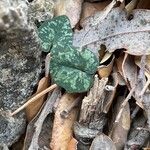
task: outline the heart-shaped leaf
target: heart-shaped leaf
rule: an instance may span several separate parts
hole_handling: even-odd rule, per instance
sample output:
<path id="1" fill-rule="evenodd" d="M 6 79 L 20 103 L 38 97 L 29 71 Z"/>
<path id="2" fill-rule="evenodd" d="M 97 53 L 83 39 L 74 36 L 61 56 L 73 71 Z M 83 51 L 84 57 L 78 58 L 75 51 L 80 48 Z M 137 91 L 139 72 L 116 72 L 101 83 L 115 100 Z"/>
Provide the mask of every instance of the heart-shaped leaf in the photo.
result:
<path id="1" fill-rule="evenodd" d="M 67 92 L 73 93 L 75 92 L 79 92 L 77 93 L 88 91 L 91 86 L 92 86 L 93 82 L 93 76 L 96 71 L 98 64 L 99 63 L 97 58 L 96 57 L 92 52 L 87 49 L 83 49 L 80 53 L 75 47 L 69 45 L 65 45 L 67 46 L 63 47 L 63 51 L 60 50 L 60 51 L 56 49 L 55 51 L 53 48 L 52 54 L 52 58 L 50 64 L 50 73 L 55 83 L 67 90 Z"/>
<path id="2" fill-rule="evenodd" d="M 56 44 L 57 46 L 59 42 L 60 46 L 62 44 L 71 44 L 72 46 L 72 41 L 73 33 L 71 27 L 70 22 L 67 16 L 59 16 L 49 20 L 45 21 L 38 29 L 38 34 L 41 41 L 41 45 L 44 52 L 48 52 L 52 49 L 50 48 Z"/>
<path id="3" fill-rule="evenodd" d="M 43 50 L 46 52 L 51 52 L 50 71 L 51 76 L 54 82 L 58 85 L 64 88 L 68 92 L 72 93 L 77 92 L 84 92 L 88 90 L 92 85 L 93 81 L 93 76 L 96 71 L 99 62 L 95 55 L 89 50 L 87 49 L 82 49 L 81 53 L 77 48 L 76 48 L 72 46 L 73 37 L 73 33 L 71 28 L 69 19 L 65 16 L 58 16 L 50 21 L 44 22 L 40 27 L 38 31 L 39 31 L 39 36 L 41 40 Z"/>

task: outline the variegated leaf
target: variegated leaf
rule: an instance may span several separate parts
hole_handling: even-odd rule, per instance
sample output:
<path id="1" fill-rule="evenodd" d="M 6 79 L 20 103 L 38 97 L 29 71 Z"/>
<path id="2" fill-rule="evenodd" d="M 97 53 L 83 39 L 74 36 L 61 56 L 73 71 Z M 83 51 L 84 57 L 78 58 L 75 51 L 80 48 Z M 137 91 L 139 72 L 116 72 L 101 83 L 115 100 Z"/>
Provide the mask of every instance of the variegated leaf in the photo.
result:
<path id="1" fill-rule="evenodd" d="M 70 24 L 70 22 L 67 16 L 59 16 L 49 20 L 45 21 L 39 28 L 38 30 L 38 34 L 41 41 L 41 44 L 43 51 L 48 52 L 50 51 L 52 46 L 57 46 L 59 44 L 72 44 L 72 40 L 73 34 Z"/>

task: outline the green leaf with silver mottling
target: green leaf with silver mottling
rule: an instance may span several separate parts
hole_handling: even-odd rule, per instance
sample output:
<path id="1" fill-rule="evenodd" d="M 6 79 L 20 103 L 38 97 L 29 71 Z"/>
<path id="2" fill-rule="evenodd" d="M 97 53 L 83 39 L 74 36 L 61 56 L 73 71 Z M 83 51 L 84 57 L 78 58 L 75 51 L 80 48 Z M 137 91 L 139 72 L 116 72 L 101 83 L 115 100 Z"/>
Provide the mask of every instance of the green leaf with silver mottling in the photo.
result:
<path id="1" fill-rule="evenodd" d="M 62 45 L 64 44 L 68 44 L 72 45 L 72 39 L 73 33 L 71 27 L 70 22 L 67 16 L 63 15 L 64 16 L 59 16 L 54 18 L 50 20 L 45 21 L 38 29 L 38 34 L 41 41 L 41 44 L 43 51 L 48 52 L 50 52 L 52 46 Z"/>
<path id="2" fill-rule="evenodd" d="M 72 46 L 73 34 L 70 24 L 70 22 L 67 16 L 59 16 L 54 18 L 43 23 L 38 30 L 43 50 L 46 52 L 51 52 L 50 71 L 51 76 L 54 82 L 58 85 L 64 88 L 68 92 L 73 93 L 77 92 L 79 93 L 88 91 L 93 84 L 93 76 L 97 69 L 97 67 L 99 63 L 96 57 L 92 52 L 87 49 L 82 49 L 81 53 L 78 48 L 76 48 Z"/>
<path id="3" fill-rule="evenodd" d="M 97 69 L 98 64 L 99 64 L 98 60 L 94 54 L 90 51 L 88 49 L 84 49 L 80 52 L 74 47 L 69 45 L 65 45 L 67 46 L 60 47 L 64 50 L 62 51 L 57 50 L 57 47 L 52 50 L 51 56 L 52 56 L 50 64 L 50 73 L 54 82 L 65 89 L 67 90 L 65 91 L 72 93 L 76 92 L 79 93 L 84 92 L 89 90 L 93 83 L 93 76 Z"/>

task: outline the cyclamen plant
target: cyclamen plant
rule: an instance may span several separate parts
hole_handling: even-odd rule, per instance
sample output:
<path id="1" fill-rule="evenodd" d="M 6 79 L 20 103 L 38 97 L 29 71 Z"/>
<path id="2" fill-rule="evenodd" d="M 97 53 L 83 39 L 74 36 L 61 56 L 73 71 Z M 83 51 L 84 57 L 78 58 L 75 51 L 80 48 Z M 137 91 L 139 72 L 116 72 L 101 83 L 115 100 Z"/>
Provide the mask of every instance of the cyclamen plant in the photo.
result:
<path id="1" fill-rule="evenodd" d="M 79 51 L 79 48 L 75 48 L 72 44 L 73 40 L 73 33 L 71 28 L 70 21 L 67 16 L 62 15 L 64 16 L 59 16 L 47 21 L 46 21 L 39 27 L 38 32 L 39 37 L 41 41 L 41 45 L 44 52 L 50 52 L 52 57 L 50 61 L 50 74 L 54 83 L 55 83 L 61 87 L 63 87 L 67 92 L 72 93 L 80 93 L 88 91 L 93 84 L 94 77 L 93 79 L 93 77 L 97 69 L 99 62 L 95 55 L 89 50 L 87 48 L 83 48 L 82 51 Z"/>

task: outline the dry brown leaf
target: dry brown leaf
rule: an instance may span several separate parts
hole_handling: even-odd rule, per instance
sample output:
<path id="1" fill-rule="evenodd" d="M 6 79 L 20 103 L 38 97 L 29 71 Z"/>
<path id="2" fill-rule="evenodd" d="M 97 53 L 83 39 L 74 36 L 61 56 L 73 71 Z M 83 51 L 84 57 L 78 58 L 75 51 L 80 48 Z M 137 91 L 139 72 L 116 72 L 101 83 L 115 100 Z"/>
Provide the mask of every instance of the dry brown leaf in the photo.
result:
<path id="1" fill-rule="evenodd" d="M 55 3 L 55 16 L 65 15 L 69 17 L 71 24 L 72 28 L 75 27 L 75 26 L 78 22 L 80 18 L 81 10 L 81 8 L 83 0 L 56 0 Z"/>
<path id="2" fill-rule="evenodd" d="M 148 72 L 150 72 L 150 55 L 147 55 L 145 59 L 145 70 Z M 134 60 L 136 65 L 140 68 L 142 67 L 141 61 L 141 57 L 137 56 L 136 56 Z"/>
<path id="3" fill-rule="evenodd" d="M 138 77 L 137 72 L 137 67 L 133 60 L 134 60 L 133 56 L 130 55 L 126 53 L 124 57 L 123 63 L 122 64 L 122 68 L 123 76 L 126 82 L 129 89 L 130 89 L 134 88 L 137 83 L 137 75 Z"/>
<path id="4" fill-rule="evenodd" d="M 49 123 L 48 122 L 46 123 L 45 121 L 48 115 L 53 112 L 54 103 L 60 99 L 61 95 L 61 91 L 59 87 L 57 87 L 51 94 L 50 92 L 43 108 L 39 114 L 32 120 L 30 122 L 28 125 L 26 134 L 24 146 L 24 150 L 37 150 L 41 148 L 44 144 L 47 145 L 45 140 L 41 138 L 41 133 L 43 137 L 42 131 L 43 127 L 44 126 Z M 50 135 L 51 131 L 50 133 L 45 134 L 45 138 L 49 135 Z M 50 116 L 49 120 L 52 121 L 51 118 Z M 48 130 L 44 129 L 45 132 L 48 132 L 46 131 Z M 49 127 L 50 129 L 50 126 Z"/>
<path id="5" fill-rule="evenodd" d="M 117 68 L 117 71 L 121 74 L 119 75 L 123 76 L 122 64 L 124 59 L 124 54 L 125 56 L 124 52 L 123 55 L 122 53 L 120 57 L 115 59 L 116 64 Z"/>
<path id="6" fill-rule="evenodd" d="M 60 100 L 56 111 L 53 125 L 52 138 L 50 145 L 50 147 L 54 150 L 66 150 L 68 147 L 68 145 L 72 137 L 73 132 L 72 127 L 73 129 L 73 125 L 77 118 L 78 112 L 78 108 L 74 108 L 70 113 L 69 117 L 67 118 L 62 118 L 60 114 L 67 108 L 77 99 L 78 95 L 72 94 L 71 94 L 65 93 Z"/>
<path id="7" fill-rule="evenodd" d="M 137 7 L 139 9 L 150 9 L 150 1 L 148 0 L 140 0 L 140 1 Z"/>
<path id="8" fill-rule="evenodd" d="M 107 52 L 106 52 L 101 60 L 100 59 L 100 64 L 105 63 L 108 59 L 109 61 L 110 57 L 114 54 Z"/>
<path id="9" fill-rule="evenodd" d="M 37 100 L 38 101 L 33 102 L 28 106 L 26 107 L 25 112 L 26 110 L 26 115 L 28 122 L 32 120 L 38 112 L 40 109 L 46 97 L 46 95 L 44 95 Z M 49 77 L 43 77 L 39 82 L 38 87 L 36 93 L 32 96 L 34 96 L 44 90 L 49 86 Z"/>
<path id="10" fill-rule="evenodd" d="M 96 12 L 104 9 L 110 2 L 110 0 L 106 1 L 97 3 L 93 3 L 85 2 L 83 4 L 81 17 L 80 24 L 82 27 L 82 22 L 84 22 L 84 20 L 88 17 L 92 15 Z"/>
<path id="11" fill-rule="evenodd" d="M 98 74 L 100 78 L 107 77 L 111 74 L 113 68 L 114 58 L 116 57 L 113 56 L 111 61 L 110 61 L 108 65 L 100 65 L 98 68 Z"/>
<path id="12" fill-rule="evenodd" d="M 78 47 L 82 47 L 86 46 L 87 47 L 97 54 L 98 51 L 101 44 L 105 45 L 107 48 L 109 52 L 113 52 L 117 49 L 120 49 L 125 48 L 129 54 L 136 55 L 146 55 L 150 54 L 150 44 L 149 42 L 150 38 L 149 33 L 150 35 L 150 10 L 134 10 L 132 14 L 133 14 L 133 19 L 129 21 L 127 18 L 126 12 L 120 9 L 121 8 L 116 8 L 112 10 L 111 10 L 105 18 L 104 20 L 100 20 L 97 16 L 101 15 L 101 13 L 97 13 L 96 15 L 92 16 L 86 21 L 85 26 L 82 30 L 79 31 L 74 34 L 74 38 L 73 45 Z M 91 26 L 95 21 L 95 25 Z"/>
<path id="13" fill-rule="evenodd" d="M 90 149 L 91 150 L 107 150 L 105 149 L 110 150 L 116 150 L 115 144 L 113 142 L 109 137 L 104 134 L 100 134 L 99 136 L 95 137 L 95 138 L 92 143 Z"/>
<path id="14" fill-rule="evenodd" d="M 122 149 L 124 146 L 127 139 L 128 132 L 130 128 L 130 111 L 129 104 L 127 101 L 126 105 L 123 110 L 120 118 L 119 122 L 115 123 L 114 122 L 111 130 L 110 135 L 109 135 L 115 144 L 117 149 Z M 115 102 L 117 103 L 114 109 L 113 114 L 112 113 L 114 120 L 112 121 L 115 121 L 115 116 L 119 113 L 122 101 L 124 100 L 124 97 L 118 97 L 117 101 Z"/>
<path id="15" fill-rule="evenodd" d="M 78 142 L 75 138 L 72 138 L 68 145 L 68 149 L 66 150 L 77 150 L 77 146 Z"/>

